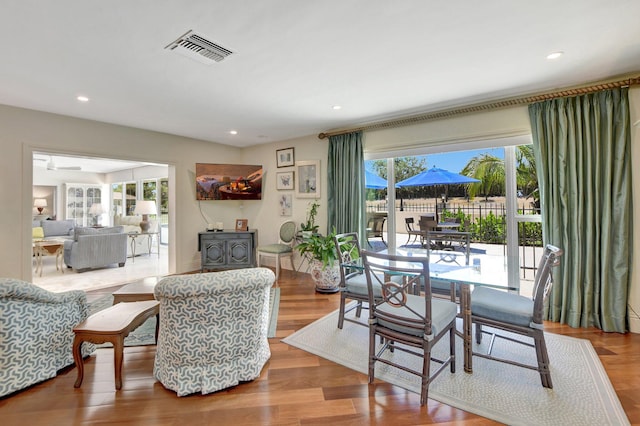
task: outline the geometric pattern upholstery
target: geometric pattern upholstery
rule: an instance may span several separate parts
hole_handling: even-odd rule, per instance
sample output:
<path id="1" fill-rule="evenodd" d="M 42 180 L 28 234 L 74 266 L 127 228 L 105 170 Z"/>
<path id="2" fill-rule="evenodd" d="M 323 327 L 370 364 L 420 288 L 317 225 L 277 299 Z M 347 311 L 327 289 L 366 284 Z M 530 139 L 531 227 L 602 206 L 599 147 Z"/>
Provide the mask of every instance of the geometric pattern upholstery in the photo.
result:
<path id="1" fill-rule="evenodd" d="M 175 391 L 179 397 L 197 392 L 207 394 L 258 378 L 271 354 L 267 337 L 269 321 L 269 292 L 275 280 L 274 272 L 266 268 L 247 268 L 217 272 L 171 276 L 162 279 L 155 287 L 155 297 L 160 303 L 160 324 L 154 368 L 154 376 L 165 388 Z"/>
<path id="2" fill-rule="evenodd" d="M 74 334 L 72 328 L 88 317 L 88 306 L 85 293 L 79 290 L 56 293 L 49 292 L 28 282 L 9 278 L 0 278 L 0 397 L 56 376 L 58 370 L 73 364 L 72 345 Z M 96 347 L 86 343 L 83 347 L 83 356 L 88 356 Z"/>

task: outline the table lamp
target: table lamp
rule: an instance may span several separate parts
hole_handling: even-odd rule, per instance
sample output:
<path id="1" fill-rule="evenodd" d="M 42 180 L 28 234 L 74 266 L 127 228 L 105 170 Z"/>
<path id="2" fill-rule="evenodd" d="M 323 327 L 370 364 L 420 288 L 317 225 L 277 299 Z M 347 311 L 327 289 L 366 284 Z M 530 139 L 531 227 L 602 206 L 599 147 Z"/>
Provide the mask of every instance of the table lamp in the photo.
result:
<path id="1" fill-rule="evenodd" d="M 34 207 L 36 207 L 38 211 L 39 215 L 43 215 L 42 214 L 44 207 L 47 207 L 47 200 L 45 199 L 35 199 L 34 202 Z"/>
<path id="2" fill-rule="evenodd" d="M 140 223 L 140 227 L 142 232 L 148 232 L 150 225 L 148 221 L 148 214 L 157 214 L 157 210 L 155 201 L 140 200 L 135 203 L 136 205 L 134 210 L 134 214 L 138 215 L 142 215 L 142 220 Z"/>
<path id="3" fill-rule="evenodd" d="M 94 218 L 94 225 L 99 226 L 101 221 L 101 215 L 105 212 L 103 207 L 101 203 L 95 203 L 93 204 L 92 204 L 89 210 L 89 214 L 93 216 Z"/>

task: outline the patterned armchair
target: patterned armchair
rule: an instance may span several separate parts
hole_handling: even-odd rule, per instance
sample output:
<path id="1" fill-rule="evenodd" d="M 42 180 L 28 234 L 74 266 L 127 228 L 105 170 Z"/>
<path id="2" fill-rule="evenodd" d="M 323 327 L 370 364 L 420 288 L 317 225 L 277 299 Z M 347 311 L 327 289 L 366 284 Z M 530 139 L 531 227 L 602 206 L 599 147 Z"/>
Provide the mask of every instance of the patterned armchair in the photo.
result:
<path id="1" fill-rule="evenodd" d="M 274 272 L 266 268 L 246 268 L 227 271 L 166 277 L 155 286 L 155 297 L 160 303 L 160 324 L 153 376 L 167 388 L 177 392 L 178 397 L 198 392 L 207 394 L 257 378 L 271 354 L 267 337 L 269 318 L 269 291 L 275 280 Z"/>
<path id="2" fill-rule="evenodd" d="M 72 345 L 74 335 L 72 328 L 88 317 L 88 307 L 85 293 L 79 290 L 60 293 L 53 293 L 21 280 L 0 277 L 0 397 L 56 376 L 58 370 L 73 364 Z M 83 348 L 83 356 L 87 356 L 94 350 L 95 345 L 85 344 Z"/>

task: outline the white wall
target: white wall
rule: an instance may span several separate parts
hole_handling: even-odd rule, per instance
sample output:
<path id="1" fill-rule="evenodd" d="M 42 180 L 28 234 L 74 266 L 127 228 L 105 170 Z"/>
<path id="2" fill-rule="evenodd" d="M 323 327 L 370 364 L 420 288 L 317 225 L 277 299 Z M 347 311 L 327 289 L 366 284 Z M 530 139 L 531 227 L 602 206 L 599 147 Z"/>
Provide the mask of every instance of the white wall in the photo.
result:
<path id="1" fill-rule="evenodd" d="M 327 192 L 327 177 L 326 170 L 327 162 L 328 140 L 319 140 L 315 135 L 263 145 L 258 145 L 244 150 L 242 162 L 247 164 L 260 162 L 264 166 L 263 189 L 263 199 L 253 206 L 245 206 L 245 210 L 250 207 L 253 212 L 253 219 L 249 219 L 249 227 L 259 229 L 259 244 L 268 244 L 278 242 L 278 234 L 280 225 L 284 222 L 290 220 L 294 221 L 299 229 L 300 223 L 305 221 L 308 205 L 314 199 L 304 198 L 296 198 L 295 191 L 280 191 L 276 189 L 276 172 L 295 171 L 295 167 L 287 167 L 277 168 L 276 159 L 276 150 L 286 148 L 294 148 L 295 161 L 319 160 L 321 172 L 320 181 L 320 208 L 316 221 L 321 232 L 326 232 L 327 226 L 327 212 L 326 208 Z M 280 216 L 279 210 L 279 195 L 287 193 L 292 194 L 292 216 Z M 273 266 L 273 261 L 269 258 L 265 258 L 262 265 Z M 300 258 L 295 251 L 295 261 L 296 269 L 300 264 Z M 284 260 L 283 265 L 284 269 L 290 269 L 288 262 Z"/>

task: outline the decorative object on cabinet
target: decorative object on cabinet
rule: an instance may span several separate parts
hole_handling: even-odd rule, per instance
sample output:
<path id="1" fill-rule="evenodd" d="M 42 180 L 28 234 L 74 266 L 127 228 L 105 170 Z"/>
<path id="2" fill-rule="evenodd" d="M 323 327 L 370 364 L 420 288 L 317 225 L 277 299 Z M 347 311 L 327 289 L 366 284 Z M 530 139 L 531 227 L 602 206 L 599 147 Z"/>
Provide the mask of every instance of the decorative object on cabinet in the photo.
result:
<path id="1" fill-rule="evenodd" d="M 235 223 L 236 223 L 235 230 L 238 231 L 248 231 L 248 220 L 246 219 L 237 219 Z"/>
<path id="2" fill-rule="evenodd" d="M 198 249 L 201 253 L 201 273 L 205 270 L 219 270 L 255 267 L 255 252 L 257 244 L 257 230 L 243 231 L 199 232 Z"/>
<path id="3" fill-rule="evenodd" d="M 134 212 L 137 215 L 142 215 L 142 220 L 140 223 L 140 227 L 143 233 L 148 231 L 150 226 L 148 219 L 148 214 L 157 215 L 157 209 L 155 201 L 145 200 L 138 200 L 135 207 Z"/>
<path id="4" fill-rule="evenodd" d="M 311 161 L 301 161 L 296 163 L 297 171 L 297 198 L 320 198 L 320 160 L 313 160 Z"/>
<path id="5" fill-rule="evenodd" d="M 290 171 L 288 172 L 280 172 L 276 173 L 276 186 L 277 190 L 293 190 L 295 186 L 294 175 L 294 171 Z"/>
<path id="6" fill-rule="evenodd" d="M 292 146 L 291 148 L 281 149 L 276 151 L 277 161 L 277 168 L 285 167 L 294 166 L 295 162 L 294 155 L 294 149 Z"/>

